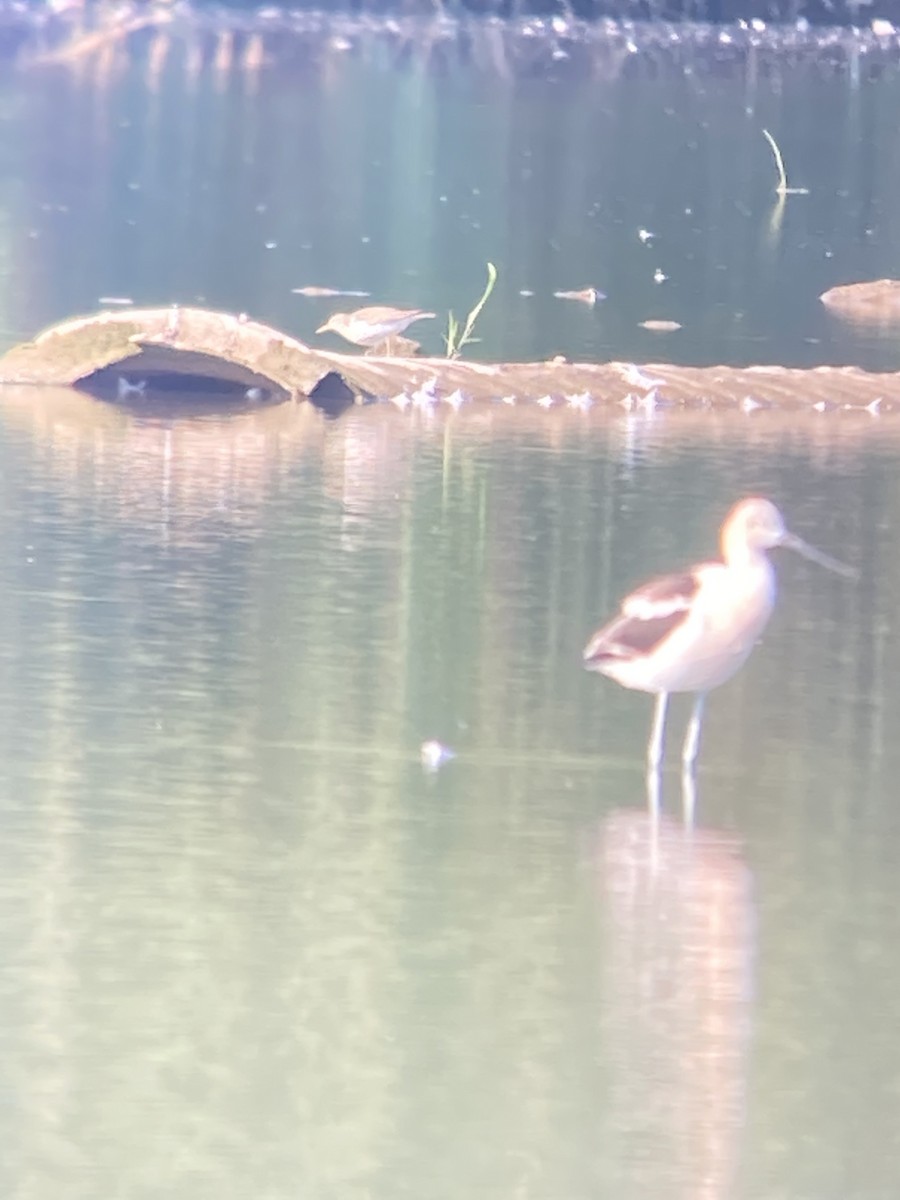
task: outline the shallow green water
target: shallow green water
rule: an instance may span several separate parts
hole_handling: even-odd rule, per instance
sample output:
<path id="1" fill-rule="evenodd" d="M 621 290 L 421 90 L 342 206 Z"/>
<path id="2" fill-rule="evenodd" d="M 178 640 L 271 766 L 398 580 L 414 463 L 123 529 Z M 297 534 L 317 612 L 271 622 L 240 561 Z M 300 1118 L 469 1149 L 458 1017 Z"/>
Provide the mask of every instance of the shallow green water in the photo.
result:
<path id="1" fill-rule="evenodd" d="M 118 411 L 87 399 L 39 392 L 0 396 L 0 826 L 4 860 L 0 880 L 0 1189 L 6 1197 L 429 1198 L 896 1197 L 900 1111 L 896 782 L 898 423 L 866 416 L 789 423 L 768 412 L 740 418 L 464 411 L 446 420 L 368 408 L 330 424 L 301 408 L 189 419 Z M 297 99 L 295 84 L 270 82 L 257 99 L 201 89 L 189 105 L 119 81 L 129 105 L 159 112 L 148 143 L 64 76 L 42 91 L 24 79 L 7 152 L 24 172 L 7 207 L 9 320 L 32 325 L 121 291 L 141 301 L 197 298 L 297 326 L 319 319 L 288 287 L 316 281 L 383 289 L 400 302 L 454 304 L 504 230 L 512 262 L 543 292 L 573 283 L 591 248 L 576 220 L 565 273 L 547 249 L 560 188 L 512 222 L 509 171 L 491 179 L 459 126 L 473 97 L 437 99 L 421 153 L 478 185 L 494 215 L 478 236 L 455 242 L 429 226 L 422 173 L 405 217 L 365 156 L 358 90 L 329 94 L 329 110 L 361 136 L 342 158 L 371 242 L 351 245 L 323 157 L 302 205 L 286 143 L 257 117 L 277 110 L 335 149 Z M 623 591 L 647 574 L 711 552 L 723 512 L 748 491 L 775 497 L 797 533 L 860 568 L 856 585 L 783 556 L 778 613 L 746 670 L 709 701 L 692 839 L 680 830 L 678 777 L 665 777 L 664 825 L 651 839 L 641 771 L 651 702 L 581 670 L 581 646 Z M 507 293 L 484 326 L 483 353 L 605 352 L 546 300 L 530 326 Z M 749 260 L 733 287 L 766 318 L 762 357 L 800 357 L 813 307 L 770 314 Z M 737 344 L 713 336 L 718 303 L 686 286 L 684 320 L 719 358 Z M 632 330 L 638 289 L 624 307 L 566 316 Z M 418 747 L 435 737 L 458 754 L 435 776 L 422 771 Z M 228 151 L 184 181 L 175 168 L 216 137 Z M 816 293 L 822 281 L 781 264 L 778 287 Z M 662 228 L 664 196 L 627 221 Z M 597 130 L 582 112 L 570 163 Z M 706 255 L 728 238 L 718 226 L 699 237 Z M 517 113 L 535 139 L 543 115 Z M 67 157 L 80 137 L 96 158 Z M 475 96 L 486 123 L 503 116 Z"/>

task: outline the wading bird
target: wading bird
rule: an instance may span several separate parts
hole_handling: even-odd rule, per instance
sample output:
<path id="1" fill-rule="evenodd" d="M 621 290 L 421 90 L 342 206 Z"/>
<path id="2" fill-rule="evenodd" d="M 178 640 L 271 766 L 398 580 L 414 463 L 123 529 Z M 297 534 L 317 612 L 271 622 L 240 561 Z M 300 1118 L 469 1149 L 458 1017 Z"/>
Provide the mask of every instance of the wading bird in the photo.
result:
<path id="1" fill-rule="evenodd" d="M 585 668 L 608 676 L 626 687 L 656 694 L 657 699 L 647 753 L 649 771 L 656 772 L 662 758 L 668 694 L 675 692 L 695 693 L 695 700 L 682 751 L 683 771 L 691 773 L 697 756 L 706 693 L 730 679 L 744 664 L 772 614 L 777 581 L 766 551 L 778 547 L 791 549 L 822 566 L 850 577 L 856 572 L 819 551 L 786 529 L 783 517 L 775 505 L 763 498 L 748 498 L 737 503 L 726 517 L 720 532 L 722 559 L 692 566 L 680 573 L 657 578 L 636 589 L 622 601 L 619 613 L 592 636 L 583 653 Z"/>
<path id="2" fill-rule="evenodd" d="M 371 306 L 348 313 L 334 313 L 317 329 L 317 333 L 334 332 L 357 345 L 371 347 L 403 333 L 410 324 L 421 319 L 434 318 L 436 313 L 419 309 L 405 310 L 384 306 Z"/>

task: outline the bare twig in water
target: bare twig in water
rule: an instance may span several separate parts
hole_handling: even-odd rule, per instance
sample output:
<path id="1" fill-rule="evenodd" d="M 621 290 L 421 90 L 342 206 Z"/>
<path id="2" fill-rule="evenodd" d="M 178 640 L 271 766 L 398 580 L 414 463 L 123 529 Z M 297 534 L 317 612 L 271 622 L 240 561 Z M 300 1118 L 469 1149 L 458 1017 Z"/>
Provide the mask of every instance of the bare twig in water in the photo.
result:
<path id="1" fill-rule="evenodd" d="M 808 189 L 788 187 L 786 172 L 782 155 L 779 147 L 775 139 L 765 127 L 762 132 L 769 143 L 774 156 L 779 177 L 779 182 L 775 190 L 777 195 L 782 197 L 793 194 L 808 194 Z"/>

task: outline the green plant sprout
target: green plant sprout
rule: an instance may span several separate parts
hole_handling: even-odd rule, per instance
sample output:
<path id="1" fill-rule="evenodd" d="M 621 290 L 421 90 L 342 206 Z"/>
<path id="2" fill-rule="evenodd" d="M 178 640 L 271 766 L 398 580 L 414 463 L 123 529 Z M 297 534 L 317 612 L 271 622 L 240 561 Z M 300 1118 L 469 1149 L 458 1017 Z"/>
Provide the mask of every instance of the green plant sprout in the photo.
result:
<path id="1" fill-rule="evenodd" d="M 782 155 L 775 139 L 765 127 L 762 131 L 773 152 L 779 177 L 779 182 L 775 190 L 778 196 L 808 194 L 808 189 L 789 187 L 787 183 L 787 177 Z"/>
<path id="2" fill-rule="evenodd" d="M 488 281 L 481 297 L 469 313 L 463 328 L 451 310 L 448 315 L 448 323 L 447 332 L 443 339 L 446 346 L 446 358 L 451 359 L 458 358 L 464 346 L 481 340 L 472 336 L 475 324 L 485 304 L 492 293 L 497 277 L 497 269 L 493 263 L 487 262 Z"/>

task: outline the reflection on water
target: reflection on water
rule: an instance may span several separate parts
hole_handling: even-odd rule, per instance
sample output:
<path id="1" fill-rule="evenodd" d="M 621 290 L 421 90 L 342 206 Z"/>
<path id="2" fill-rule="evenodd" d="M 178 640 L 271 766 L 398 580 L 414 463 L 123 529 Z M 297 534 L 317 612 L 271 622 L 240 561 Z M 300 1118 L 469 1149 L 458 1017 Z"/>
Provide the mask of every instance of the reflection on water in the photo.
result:
<path id="1" fill-rule="evenodd" d="M 598 881 L 607 904 L 604 949 L 604 1023 L 610 1046 L 612 1155 L 617 1164 L 616 1193 L 636 1197 L 726 1197 L 732 1194 L 745 1120 L 749 1034 L 751 1029 L 756 926 L 751 878 L 736 838 L 701 829 L 690 830 L 668 819 L 628 810 L 613 810 L 602 822 L 597 864 Z"/>
<path id="2" fill-rule="evenodd" d="M 162 403 L 153 409 L 133 412 L 66 389 L 38 389 L 28 386 L 4 388 L 2 401 L 5 420 L 11 430 L 35 436 L 35 463 L 73 502 L 82 503 L 85 482 L 90 483 L 97 499 L 108 498 L 120 518 L 140 530 L 161 523 L 168 534 L 170 520 L 181 526 L 186 516 L 194 522 L 205 516 L 255 529 L 265 498 L 280 487 L 287 471 L 296 469 L 310 453 L 319 459 L 323 432 L 322 423 L 308 405 L 274 405 L 225 415 L 200 415 L 188 420 Z"/>

